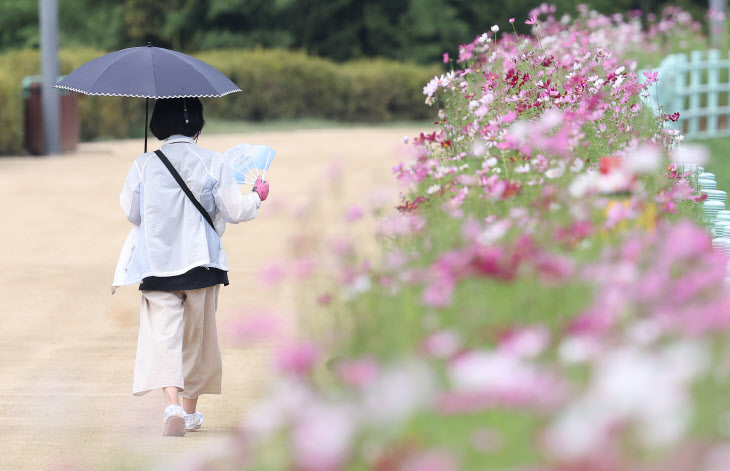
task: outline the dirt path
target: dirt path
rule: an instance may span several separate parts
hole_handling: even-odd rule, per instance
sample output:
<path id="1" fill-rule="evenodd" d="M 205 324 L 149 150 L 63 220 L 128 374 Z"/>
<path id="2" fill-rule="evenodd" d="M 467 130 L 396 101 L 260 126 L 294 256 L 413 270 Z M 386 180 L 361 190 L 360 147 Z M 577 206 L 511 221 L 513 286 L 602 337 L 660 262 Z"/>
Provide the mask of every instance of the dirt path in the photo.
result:
<path id="1" fill-rule="evenodd" d="M 109 287 L 119 250 L 130 227 L 118 206 L 118 195 L 129 167 L 143 146 L 140 140 L 83 144 L 75 154 L 45 158 L 0 158 L 0 248 L 0 379 L 0 421 L 4 435 L 0 443 L 0 470 L 72 469 L 83 466 L 93 469 L 139 469 L 140 465 L 172 459 L 180 452 L 202 446 L 209 450 L 213 441 L 235 427 L 268 378 L 270 346 L 223 346 L 224 376 L 223 395 L 202 397 L 199 408 L 205 415 L 205 428 L 180 440 L 160 437 L 163 403 L 158 391 L 138 399 L 130 395 L 138 321 L 139 294 L 134 287 L 123 288 L 110 297 Z M 325 184 L 316 197 L 336 200 L 316 217 L 323 227 L 342 216 L 343 207 L 359 201 L 375 187 L 394 185 L 390 170 L 397 158 L 400 136 L 417 132 L 413 129 L 348 129 L 202 137 L 201 146 L 221 151 L 241 141 L 267 144 L 279 151 L 269 176 L 273 190 L 256 221 L 229 227 L 223 239 L 231 265 L 231 285 L 222 290 L 218 319 L 219 327 L 243 305 L 273 306 L 294 311 L 295 305 L 285 286 L 275 293 L 264 291 L 256 281 L 259 269 L 285 249 L 288 235 L 299 222 L 286 207 L 307 204 L 316 184 L 334 160 L 342 167 L 340 193 L 333 197 Z M 365 220 L 361 232 L 364 241 L 369 238 L 372 221 Z"/>

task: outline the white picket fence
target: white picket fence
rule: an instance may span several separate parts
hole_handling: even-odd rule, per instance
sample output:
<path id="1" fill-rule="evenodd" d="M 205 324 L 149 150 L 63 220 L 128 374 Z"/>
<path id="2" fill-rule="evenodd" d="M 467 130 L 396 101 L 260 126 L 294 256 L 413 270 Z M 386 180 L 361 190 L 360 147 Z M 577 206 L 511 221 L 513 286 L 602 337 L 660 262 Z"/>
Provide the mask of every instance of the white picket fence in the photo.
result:
<path id="1" fill-rule="evenodd" d="M 658 71 L 658 81 L 650 85 L 648 97 L 643 98 L 645 105 L 650 106 L 655 114 L 666 114 L 681 113 L 677 123 L 668 123 L 668 126 L 680 130 L 688 139 L 697 139 L 730 136 L 730 58 L 724 58 L 719 50 L 692 51 L 688 58 L 686 54 L 669 54 L 654 71 Z M 638 77 L 643 84 L 647 78 L 640 72 Z"/>

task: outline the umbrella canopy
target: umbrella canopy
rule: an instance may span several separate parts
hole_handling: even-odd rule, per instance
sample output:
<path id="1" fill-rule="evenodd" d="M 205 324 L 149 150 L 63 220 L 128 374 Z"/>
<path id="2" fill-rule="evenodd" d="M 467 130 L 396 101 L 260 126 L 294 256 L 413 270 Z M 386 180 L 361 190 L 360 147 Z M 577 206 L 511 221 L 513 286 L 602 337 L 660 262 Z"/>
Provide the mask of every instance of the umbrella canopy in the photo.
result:
<path id="1" fill-rule="evenodd" d="M 99 57 L 80 66 L 59 82 L 55 87 L 90 95 L 99 95 L 149 98 L 220 97 L 242 90 L 216 68 L 200 60 L 179 52 L 151 46 L 149 42 L 146 47 L 128 48 Z"/>
<path id="2" fill-rule="evenodd" d="M 148 43 L 146 47 L 128 48 L 101 56 L 80 66 L 55 85 L 55 87 L 90 95 L 120 96 L 146 98 L 145 134 L 144 151 L 147 152 L 147 131 L 149 99 L 197 97 L 220 97 L 242 90 L 221 72 L 212 66 L 196 58 L 176 51 L 155 47 Z"/>

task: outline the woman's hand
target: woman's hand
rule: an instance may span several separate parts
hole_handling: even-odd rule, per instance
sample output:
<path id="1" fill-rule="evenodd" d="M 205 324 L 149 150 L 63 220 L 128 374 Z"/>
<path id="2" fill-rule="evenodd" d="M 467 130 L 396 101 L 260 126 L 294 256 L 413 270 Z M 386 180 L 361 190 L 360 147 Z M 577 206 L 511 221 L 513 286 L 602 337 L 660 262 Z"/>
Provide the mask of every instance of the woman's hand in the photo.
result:
<path id="1" fill-rule="evenodd" d="M 261 177 L 258 177 L 253 187 L 252 191 L 257 193 L 262 201 L 264 201 L 267 199 L 269 192 L 269 181 L 262 181 Z"/>

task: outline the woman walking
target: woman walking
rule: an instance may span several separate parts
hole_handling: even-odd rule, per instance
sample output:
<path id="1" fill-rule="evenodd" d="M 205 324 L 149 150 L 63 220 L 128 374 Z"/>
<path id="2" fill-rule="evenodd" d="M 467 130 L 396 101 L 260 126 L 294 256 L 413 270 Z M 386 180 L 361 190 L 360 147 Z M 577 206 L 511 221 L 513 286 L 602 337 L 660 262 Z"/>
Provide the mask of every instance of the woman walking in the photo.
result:
<path id="1" fill-rule="evenodd" d="M 138 283 L 142 294 L 139 331 L 132 394 L 140 396 L 154 389 L 162 388 L 166 403 L 164 436 L 181 436 L 200 427 L 203 421 L 202 414 L 197 411 L 197 401 L 201 394 L 220 394 L 222 369 L 215 319 L 220 284 L 228 285 L 228 263 L 220 238 L 227 223 L 239 223 L 255 218 L 260 205 L 268 196 L 269 184 L 258 179 L 250 194 L 242 193 L 222 155 L 197 146 L 197 139 L 204 125 L 202 102 L 196 98 L 174 98 L 157 100 L 150 123 L 151 133 L 164 142 L 159 151 L 146 153 L 136 159 L 129 172 L 120 197 L 120 202 L 127 218 L 134 226 L 122 248 L 112 288 Z"/>

